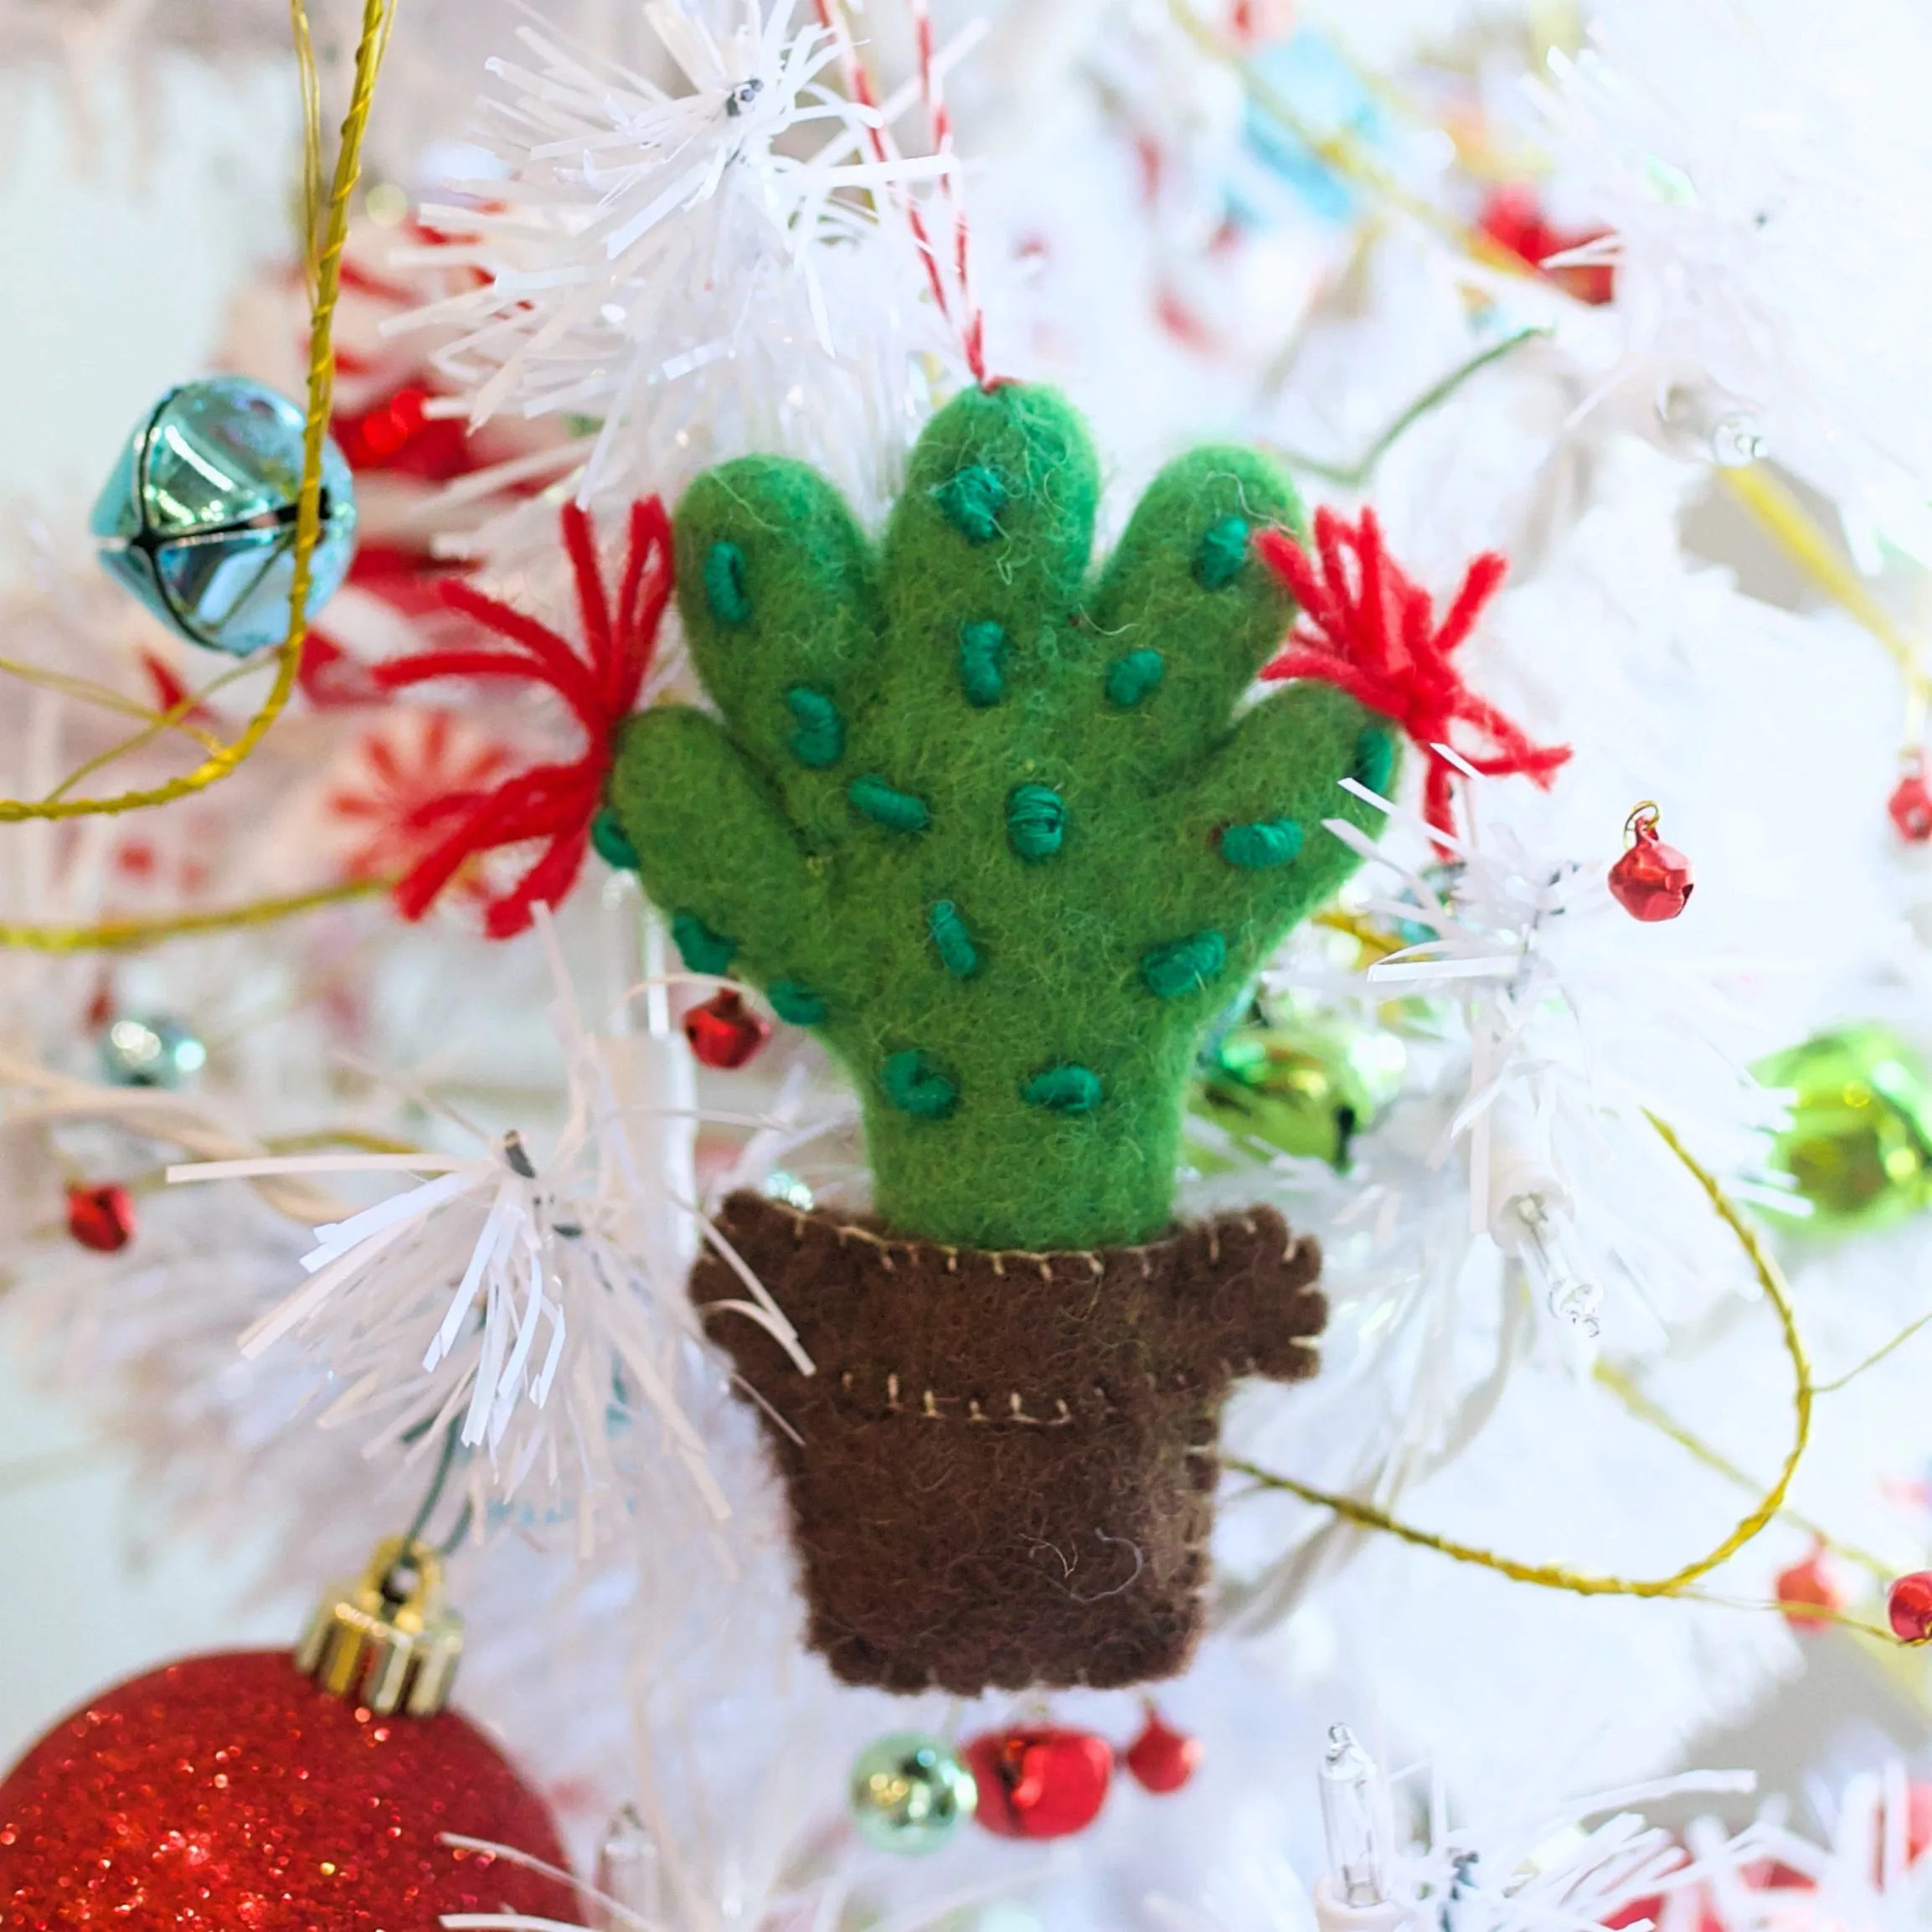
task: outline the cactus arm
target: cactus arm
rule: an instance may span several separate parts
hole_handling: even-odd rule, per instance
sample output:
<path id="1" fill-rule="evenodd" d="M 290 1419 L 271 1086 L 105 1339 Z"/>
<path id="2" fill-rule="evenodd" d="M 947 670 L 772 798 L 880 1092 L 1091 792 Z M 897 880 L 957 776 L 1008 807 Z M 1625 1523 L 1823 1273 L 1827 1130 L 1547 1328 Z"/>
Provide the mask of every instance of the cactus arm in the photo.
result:
<path id="1" fill-rule="evenodd" d="M 1084 426 L 1069 404 L 1051 391 L 1008 385 L 961 394 L 931 421 L 914 449 L 907 484 L 893 513 L 884 544 L 881 575 L 894 661 L 882 698 L 898 715 L 976 719 L 989 729 L 1008 732 L 1041 701 L 1057 703 L 1056 677 L 1068 653 L 1086 649 L 1070 623 L 1089 562 L 1099 489 L 1097 465 Z"/>
<path id="2" fill-rule="evenodd" d="M 839 492 L 810 467 L 789 459 L 754 456 L 725 464 L 698 477 L 677 507 L 675 536 L 680 611 L 697 670 L 731 731 L 815 850 L 842 822 L 853 725 L 876 676 L 877 614 L 870 549 Z"/>
<path id="3" fill-rule="evenodd" d="M 1219 938 L 1225 962 L 1201 992 L 1208 1014 L 1225 1005 L 1296 923 L 1332 897 L 1359 864 L 1358 854 L 1323 826 L 1335 818 L 1378 832 L 1383 816 L 1339 783 L 1346 776 L 1384 792 L 1392 781 L 1397 745 L 1393 728 L 1330 684 L 1301 682 L 1249 710 L 1206 765 L 1162 800 L 1154 836 L 1157 849 L 1141 862 L 1146 871 L 1168 882 L 1158 909 L 1166 928 L 1149 944 L 1173 943 L 1207 933 Z"/>
<path id="4" fill-rule="evenodd" d="M 683 706 L 662 706 L 631 719 L 620 739 L 608 797 L 635 852 L 644 889 L 668 917 L 687 966 L 694 971 L 745 976 L 765 987 L 784 1017 L 806 1024 L 806 995 L 834 1014 L 848 997 L 826 942 L 825 887 L 797 833 L 760 773 L 715 719 Z"/>
<path id="5" fill-rule="evenodd" d="M 1090 599 L 1088 621 L 1100 650 L 1100 691 L 1093 715 L 1093 750 L 1104 761 L 1130 764 L 1137 783 L 1163 784 L 1198 762 L 1224 739 L 1235 704 L 1292 622 L 1296 606 L 1279 580 L 1255 554 L 1252 537 L 1264 528 L 1301 529 L 1301 507 L 1287 478 L 1255 451 L 1208 446 L 1168 464 L 1146 492 Z"/>

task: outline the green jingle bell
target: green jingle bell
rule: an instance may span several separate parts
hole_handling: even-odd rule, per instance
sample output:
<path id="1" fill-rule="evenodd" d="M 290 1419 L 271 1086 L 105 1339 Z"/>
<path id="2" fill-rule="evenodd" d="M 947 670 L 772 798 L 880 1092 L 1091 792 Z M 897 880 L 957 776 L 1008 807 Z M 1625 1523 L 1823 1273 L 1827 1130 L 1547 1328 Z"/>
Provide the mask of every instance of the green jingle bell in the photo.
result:
<path id="1" fill-rule="evenodd" d="M 1260 1018 L 1232 1028 L 1211 1043 L 1196 1076 L 1193 1110 L 1261 1158 L 1276 1153 L 1321 1159 L 1340 1168 L 1347 1165 L 1351 1141 L 1394 1097 L 1407 1054 L 1402 1042 L 1393 1034 L 1368 1028 L 1350 1033 L 1331 1022 L 1305 1022 L 1291 1018 L 1276 1022 Z M 1209 1157 L 1199 1163 L 1207 1167 L 1231 1165 Z"/>
<path id="2" fill-rule="evenodd" d="M 304 415 L 294 404 L 259 383 L 235 376 L 184 384 L 164 395 L 137 429 L 95 503 L 90 525 L 102 566 L 178 635 L 198 645 L 240 657 L 283 641 L 289 630 L 300 488 L 303 471 Z M 354 547 L 356 511 L 350 469 L 334 441 L 325 439 L 322 456 L 319 533 L 312 556 L 306 613 L 311 616 L 333 595 L 348 573 Z"/>
<path id="3" fill-rule="evenodd" d="M 1760 1060 L 1751 1070 L 1764 1087 L 1790 1092 L 1792 1119 L 1775 1137 L 1774 1165 L 1787 1175 L 1813 1211 L 1803 1224 L 1826 1231 L 1866 1231 L 1901 1222 L 1932 1199 L 1932 1082 L 1915 1051 L 1889 1028 L 1874 1023 L 1852 1025 L 1826 1033 Z"/>
<path id="4" fill-rule="evenodd" d="M 977 1783 L 957 1752 L 943 1740 L 922 1734 L 895 1734 L 876 1740 L 862 1752 L 853 1767 L 848 1810 L 861 1838 L 877 1849 L 904 1856 L 934 1852 L 950 1841 L 978 1806 Z"/>

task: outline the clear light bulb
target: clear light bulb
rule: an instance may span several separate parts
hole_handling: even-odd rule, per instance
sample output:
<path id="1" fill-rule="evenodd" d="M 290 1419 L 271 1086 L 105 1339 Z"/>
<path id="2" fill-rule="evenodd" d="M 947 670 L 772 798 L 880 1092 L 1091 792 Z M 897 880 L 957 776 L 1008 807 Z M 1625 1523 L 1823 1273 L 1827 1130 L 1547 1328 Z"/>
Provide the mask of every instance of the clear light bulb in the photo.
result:
<path id="1" fill-rule="evenodd" d="M 1676 383 L 1667 388 L 1656 400 L 1659 420 L 1673 440 L 1723 468 L 1746 467 L 1766 455 L 1767 445 L 1759 425 L 1749 407 L 1734 397 L 1703 383 Z"/>
<path id="2" fill-rule="evenodd" d="M 1345 1724 L 1331 1726 L 1327 1748 L 1320 1770 L 1319 1787 L 1332 1887 L 1344 1904 L 1355 1909 L 1383 1904 L 1390 1896 L 1389 1852 L 1393 1833 L 1388 1787 L 1373 1760 Z"/>
<path id="3" fill-rule="evenodd" d="M 1540 1196 L 1527 1195 L 1512 1204 L 1528 1236 L 1528 1248 L 1520 1257 L 1541 1290 L 1550 1312 L 1575 1330 L 1584 1339 L 1593 1341 L 1600 1336 L 1603 1290 L 1570 1264 L 1565 1230 Z"/>
<path id="4" fill-rule="evenodd" d="M 660 1852 L 654 1838 L 635 1807 L 626 1803 L 614 1814 L 599 1848 L 595 1878 L 596 1890 L 611 1903 L 600 1908 L 600 1922 L 604 1932 L 633 1932 L 637 1919 L 657 1923 L 662 1917 L 665 1886 Z"/>

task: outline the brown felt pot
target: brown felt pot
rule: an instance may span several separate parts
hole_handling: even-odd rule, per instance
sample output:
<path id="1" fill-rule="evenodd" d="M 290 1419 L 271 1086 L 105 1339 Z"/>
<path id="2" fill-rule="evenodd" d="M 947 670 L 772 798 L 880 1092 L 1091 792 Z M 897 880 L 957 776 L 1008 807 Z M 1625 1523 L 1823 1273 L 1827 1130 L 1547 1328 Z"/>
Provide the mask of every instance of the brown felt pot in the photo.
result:
<path id="1" fill-rule="evenodd" d="M 873 1228 L 738 1193 L 717 1217 L 718 1231 L 768 1288 L 794 1326 L 817 1373 L 806 1377 L 761 1325 L 718 1303 L 744 1301 L 744 1281 L 712 1247 L 695 1264 L 690 1293 L 760 1409 L 786 1487 L 810 1615 L 809 1639 L 843 1681 L 904 1692 L 1126 1686 L 1172 1674 L 1185 1667 L 1203 1629 L 1221 1406 L 1237 1377 L 1297 1379 L 1314 1373 L 1327 1305 L 1316 1287 L 1320 1252 L 1268 1208 L 1216 1218 L 1146 1246 L 1052 1255 L 990 1254 L 888 1237 Z"/>

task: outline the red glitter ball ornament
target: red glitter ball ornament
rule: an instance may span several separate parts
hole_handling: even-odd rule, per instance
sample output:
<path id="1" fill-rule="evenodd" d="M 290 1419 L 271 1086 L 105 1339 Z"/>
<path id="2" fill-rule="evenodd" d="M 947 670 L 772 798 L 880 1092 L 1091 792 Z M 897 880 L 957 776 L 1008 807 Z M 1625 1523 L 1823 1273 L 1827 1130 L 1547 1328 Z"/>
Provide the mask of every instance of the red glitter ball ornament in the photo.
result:
<path id="1" fill-rule="evenodd" d="M 985 1734 L 965 1745 L 962 1754 L 978 1785 L 977 1821 L 999 1836 L 1047 1840 L 1077 1833 L 1090 1825 L 1105 1803 L 1115 1763 L 1112 1747 L 1093 1734 L 1048 1727 L 1018 1727 Z"/>
<path id="2" fill-rule="evenodd" d="M 1909 842 L 1919 843 L 1932 840 L 1932 790 L 1927 787 L 1924 756 L 1916 754 L 1907 756 L 1900 779 L 1888 801 L 1887 811 L 1901 837 Z"/>
<path id="3" fill-rule="evenodd" d="M 703 1065 L 720 1071 L 740 1068 L 752 1059 L 770 1037 L 770 1023 L 748 1006 L 736 992 L 727 987 L 685 1014 L 682 1026 L 695 1057 Z"/>
<path id="4" fill-rule="evenodd" d="M 1635 918 L 1646 924 L 1676 919 L 1686 909 L 1694 888 L 1694 873 L 1691 862 L 1682 852 L 1660 840 L 1656 807 L 1645 804 L 1632 812 L 1625 828 L 1633 842 L 1610 869 L 1607 882 L 1613 897 Z"/>
<path id="5" fill-rule="evenodd" d="M 456 1714 L 384 1718 L 332 1698 L 299 1674 L 286 1651 L 221 1653 L 177 1663 L 111 1689 L 54 1728 L 0 1784 L 0 1925 L 26 1929 L 113 1924 L 201 1932 L 436 1932 L 442 1914 L 514 1912 L 574 1924 L 580 1916 L 574 1887 L 496 1857 L 443 1844 L 446 1832 L 498 1843 L 561 1868 L 564 1859 L 549 1811 L 482 1733 Z"/>
<path id="6" fill-rule="evenodd" d="M 1167 1795 L 1183 1788 L 1198 1768 L 1205 1752 L 1200 1740 L 1168 1726 L 1150 1704 L 1144 1728 L 1122 1756 L 1129 1772 L 1145 1790 L 1157 1795 Z"/>
<path id="7" fill-rule="evenodd" d="M 1819 1544 L 1803 1560 L 1779 1573 L 1776 1580 L 1776 1599 L 1789 1625 L 1803 1633 L 1817 1634 L 1829 1626 L 1830 1617 L 1819 1612 L 1837 1613 L 1842 1607 L 1842 1598 L 1824 1566 L 1822 1544 Z"/>
<path id="8" fill-rule="evenodd" d="M 1932 1639 L 1932 1572 L 1922 1571 L 1904 1574 L 1893 1582 L 1888 1594 L 1888 1613 L 1891 1628 L 1902 1642 L 1916 1645 Z"/>
<path id="9" fill-rule="evenodd" d="M 136 1213 L 132 1198 L 124 1188 L 111 1183 L 91 1188 L 76 1184 L 68 1187 L 66 1200 L 66 1221 L 71 1236 L 82 1246 L 100 1253 L 116 1253 L 127 1245 L 136 1232 Z"/>

